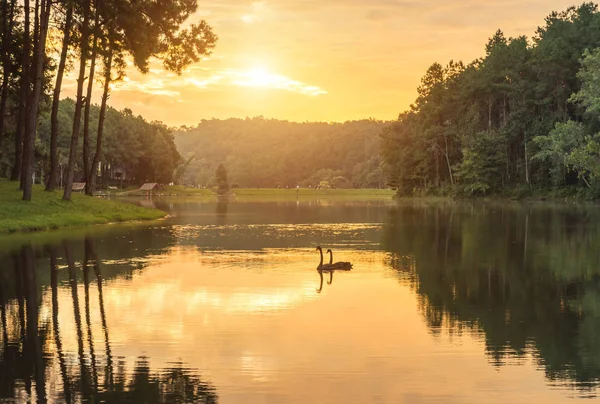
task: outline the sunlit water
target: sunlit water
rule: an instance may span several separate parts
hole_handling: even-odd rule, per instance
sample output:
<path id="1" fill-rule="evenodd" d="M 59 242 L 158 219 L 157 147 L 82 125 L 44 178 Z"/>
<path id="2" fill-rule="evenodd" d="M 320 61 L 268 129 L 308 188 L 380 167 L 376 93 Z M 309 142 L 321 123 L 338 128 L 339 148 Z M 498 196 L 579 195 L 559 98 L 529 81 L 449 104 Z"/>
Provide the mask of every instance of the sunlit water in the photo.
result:
<path id="1" fill-rule="evenodd" d="M 0 298 L 2 323 L 0 339 L 0 401 L 83 402 L 320 403 L 550 403 L 596 398 L 600 373 L 600 207 L 418 203 L 326 201 L 237 202 L 231 203 L 156 201 L 174 216 L 151 225 L 97 227 L 84 232 L 58 233 L 39 242 L 35 237 L 21 248 L 9 239 L 0 241 Z M 319 273 L 317 245 L 334 250 L 334 259 L 353 262 L 352 272 Z"/>

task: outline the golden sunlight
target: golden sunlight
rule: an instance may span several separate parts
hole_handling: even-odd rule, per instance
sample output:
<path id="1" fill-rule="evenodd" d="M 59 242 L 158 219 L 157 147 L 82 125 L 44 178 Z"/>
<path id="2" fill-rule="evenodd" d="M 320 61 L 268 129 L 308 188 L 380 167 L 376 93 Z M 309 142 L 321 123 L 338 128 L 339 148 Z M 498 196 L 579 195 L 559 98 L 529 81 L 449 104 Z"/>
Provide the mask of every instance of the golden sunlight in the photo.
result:
<path id="1" fill-rule="evenodd" d="M 328 92 L 316 86 L 310 86 L 284 76 L 271 73 L 263 67 L 255 67 L 247 70 L 237 71 L 234 70 L 228 71 L 232 78 L 232 84 L 238 86 L 277 89 L 281 89 L 300 93 L 308 95 L 324 95 Z"/>

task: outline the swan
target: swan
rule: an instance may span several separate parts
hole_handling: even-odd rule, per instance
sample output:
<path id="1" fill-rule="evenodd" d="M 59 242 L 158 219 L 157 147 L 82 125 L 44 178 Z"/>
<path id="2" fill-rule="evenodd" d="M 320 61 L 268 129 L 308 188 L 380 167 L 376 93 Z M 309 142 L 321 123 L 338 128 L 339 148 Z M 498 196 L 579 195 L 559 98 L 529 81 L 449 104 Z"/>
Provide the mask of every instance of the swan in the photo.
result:
<path id="1" fill-rule="evenodd" d="M 317 246 L 316 249 L 320 254 L 320 262 L 317 268 L 317 271 L 329 271 L 333 269 L 331 264 L 323 264 L 323 254 L 321 246 Z"/>
<path id="2" fill-rule="evenodd" d="M 350 262 L 339 262 L 333 263 L 333 256 L 332 251 L 331 249 L 327 249 L 327 253 L 331 254 L 330 255 L 330 260 L 329 264 L 328 264 L 331 270 L 351 270 L 353 266 Z"/>

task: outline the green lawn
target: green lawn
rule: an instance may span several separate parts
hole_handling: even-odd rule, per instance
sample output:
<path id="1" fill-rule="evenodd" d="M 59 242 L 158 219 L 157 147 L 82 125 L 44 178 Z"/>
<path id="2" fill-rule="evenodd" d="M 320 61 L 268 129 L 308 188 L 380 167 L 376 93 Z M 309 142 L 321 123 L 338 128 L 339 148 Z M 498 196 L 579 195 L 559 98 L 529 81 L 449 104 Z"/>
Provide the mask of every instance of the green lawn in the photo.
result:
<path id="1" fill-rule="evenodd" d="M 369 198 L 383 198 L 392 197 L 396 194 L 393 190 L 383 189 L 313 189 L 309 188 L 291 189 L 265 188 L 263 189 L 241 188 L 232 190 L 237 197 L 254 196 L 277 196 L 304 197 L 317 196 L 321 197 L 326 196 L 336 197 Z"/>
<path id="2" fill-rule="evenodd" d="M 21 200 L 22 194 L 18 189 L 18 183 L 0 179 L 0 233 L 6 233 L 23 232 L 100 224 L 128 221 L 160 219 L 167 214 L 160 210 L 144 208 L 128 204 L 86 196 L 78 193 L 73 194 L 72 201 L 68 202 L 62 201 L 62 190 L 51 193 L 44 191 L 43 186 L 34 186 L 33 198 L 29 203 Z"/>
<path id="3" fill-rule="evenodd" d="M 230 190 L 238 198 L 273 197 L 318 197 L 367 198 L 392 198 L 395 194 L 394 190 L 382 189 L 318 189 L 302 188 L 298 189 L 262 188 L 238 188 Z M 163 189 L 153 191 L 152 194 L 156 196 L 195 197 L 204 197 L 215 198 L 218 196 L 214 189 L 198 188 L 189 188 L 182 186 L 167 186 Z M 116 196 L 144 196 L 146 192 L 140 193 L 128 192 L 130 193 L 116 193 Z"/>
<path id="4" fill-rule="evenodd" d="M 191 196 L 212 197 L 216 197 L 216 193 L 209 189 L 197 188 L 190 188 L 174 185 L 176 186 L 166 186 L 162 189 L 157 189 L 152 191 L 151 194 L 157 196 Z M 146 191 L 139 191 L 139 186 L 138 186 L 112 192 L 116 196 L 146 196 Z"/>
<path id="5" fill-rule="evenodd" d="M 212 197 L 216 196 L 215 192 L 209 189 L 203 188 L 188 188 L 183 186 L 179 186 L 166 186 L 163 191 L 158 191 L 155 193 L 161 194 L 177 196 L 195 196 Z"/>

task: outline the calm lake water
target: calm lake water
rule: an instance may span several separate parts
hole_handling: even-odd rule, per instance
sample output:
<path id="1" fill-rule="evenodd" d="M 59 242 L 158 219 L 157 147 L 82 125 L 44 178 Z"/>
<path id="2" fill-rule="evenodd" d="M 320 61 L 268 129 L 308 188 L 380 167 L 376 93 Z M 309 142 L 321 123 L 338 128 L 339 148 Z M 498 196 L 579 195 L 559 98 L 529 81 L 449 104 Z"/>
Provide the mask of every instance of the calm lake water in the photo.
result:
<path id="1" fill-rule="evenodd" d="M 328 403 L 558 403 L 597 398 L 600 375 L 600 207 L 372 201 L 299 201 L 218 203 L 151 201 L 174 216 L 159 223 L 104 227 L 0 240 L 0 402 L 75 402 Z M 353 271 L 319 275 L 317 245 L 334 250 L 334 260 L 353 262 Z"/>

